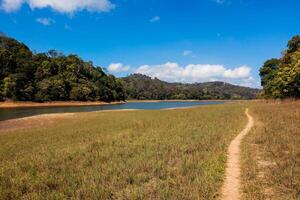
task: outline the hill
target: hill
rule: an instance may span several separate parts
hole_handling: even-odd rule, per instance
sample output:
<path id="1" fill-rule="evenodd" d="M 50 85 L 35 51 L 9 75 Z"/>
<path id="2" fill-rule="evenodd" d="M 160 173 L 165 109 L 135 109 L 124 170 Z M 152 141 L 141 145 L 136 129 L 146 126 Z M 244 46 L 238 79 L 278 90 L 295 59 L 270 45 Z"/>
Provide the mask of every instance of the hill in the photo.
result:
<path id="1" fill-rule="evenodd" d="M 256 98 L 256 94 L 261 90 L 251 88 L 238 86 L 227 83 L 221 82 L 211 82 L 190 84 L 176 83 L 170 83 L 162 81 L 156 78 L 152 79 L 152 78 L 145 75 L 137 74 L 133 74 L 123 79 L 126 93 L 128 99 L 138 99 L 142 100 L 153 99 L 161 99 L 159 100 L 168 99 L 198 99 L 202 100 L 209 99 L 252 99 Z"/>
<path id="2" fill-rule="evenodd" d="M 63 55 L 62 53 L 52 50 L 46 53 L 42 53 L 34 54 L 25 44 L 21 43 L 14 39 L 5 36 L 1 33 L 0 38 L 0 100 L 35 101 L 43 102 L 44 101 L 67 101 L 71 100 L 76 101 L 117 101 L 125 99 L 125 95 L 121 81 L 113 76 L 105 74 L 101 67 L 96 67 L 90 62 L 84 61 L 76 55 Z"/>

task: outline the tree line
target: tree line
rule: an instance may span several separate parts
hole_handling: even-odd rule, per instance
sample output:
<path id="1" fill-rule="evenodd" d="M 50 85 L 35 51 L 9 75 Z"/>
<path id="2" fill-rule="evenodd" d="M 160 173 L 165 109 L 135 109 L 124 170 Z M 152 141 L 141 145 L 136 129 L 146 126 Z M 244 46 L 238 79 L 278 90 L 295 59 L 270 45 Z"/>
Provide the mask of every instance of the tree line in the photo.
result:
<path id="1" fill-rule="evenodd" d="M 150 100 L 157 99 L 161 100 L 170 99 L 193 99 L 198 100 L 221 99 L 254 99 L 260 90 L 251 88 L 238 86 L 222 82 L 216 82 L 196 83 L 192 84 L 176 83 L 170 83 L 162 81 L 156 78 L 152 79 L 152 78 L 145 75 L 139 74 L 133 74 L 123 79 L 127 98 L 131 99 Z"/>
<path id="2" fill-rule="evenodd" d="M 267 60 L 261 68 L 260 67 L 261 84 L 263 87 L 263 91 L 262 96 L 266 98 L 281 98 L 279 99 L 287 98 L 291 98 L 300 99 L 300 36 L 295 36 L 287 43 L 287 49 L 283 53 L 282 57 L 278 59 L 274 58 Z"/>
<path id="3" fill-rule="evenodd" d="M 0 38 L 0 100 L 35 101 L 41 102 L 48 101 L 107 101 L 105 102 L 125 100 L 125 91 L 121 80 L 111 75 L 106 74 L 101 67 L 95 67 L 92 62 L 85 62 L 76 55 L 65 55 L 54 50 L 44 53 L 34 53 L 25 45 L 14 39 L 5 36 L 1 33 Z"/>

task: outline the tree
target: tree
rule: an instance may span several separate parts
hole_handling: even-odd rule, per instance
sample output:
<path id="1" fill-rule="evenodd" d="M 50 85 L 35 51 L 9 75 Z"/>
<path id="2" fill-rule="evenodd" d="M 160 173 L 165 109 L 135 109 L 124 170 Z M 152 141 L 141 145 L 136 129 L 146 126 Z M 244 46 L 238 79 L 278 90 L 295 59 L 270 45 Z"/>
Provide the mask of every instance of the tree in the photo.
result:
<path id="1" fill-rule="evenodd" d="M 273 92 L 273 86 L 274 82 L 272 81 L 276 75 L 280 62 L 280 60 L 273 58 L 274 59 L 267 60 L 264 64 L 260 69 L 259 74 L 261 78 L 261 84 L 264 88 L 265 93 L 266 97 L 271 97 Z"/>
<path id="2" fill-rule="evenodd" d="M 4 78 L 3 83 L 4 81 L 3 86 L 3 96 L 7 98 L 12 98 L 14 94 L 13 93 L 13 92 L 15 89 L 16 84 L 14 78 L 11 76 L 6 76 L 8 77 Z"/>
<path id="3" fill-rule="evenodd" d="M 291 60 L 289 64 L 282 64 L 278 69 L 275 77 L 273 83 L 276 87 L 276 96 L 282 98 L 300 98 L 300 50 L 293 52 L 291 56 L 290 57 Z"/>
<path id="4" fill-rule="evenodd" d="M 300 36 L 298 35 L 296 36 L 295 36 L 289 41 L 287 46 L 288 48 L 287 52 L 290 53 L 294 52 L 298 50 L 300 46 Z"/>
<path id="5" fill-rule="evenodd" d="M 300 36 L 295 36 L 288 42 L 287 46 L 288 48 L 281 59 L 273 59 L 266 61 L 264 65 L 260 69 L 261 82 L 264 90 L 265 97 L 272 98 L 300 98 Z"/>

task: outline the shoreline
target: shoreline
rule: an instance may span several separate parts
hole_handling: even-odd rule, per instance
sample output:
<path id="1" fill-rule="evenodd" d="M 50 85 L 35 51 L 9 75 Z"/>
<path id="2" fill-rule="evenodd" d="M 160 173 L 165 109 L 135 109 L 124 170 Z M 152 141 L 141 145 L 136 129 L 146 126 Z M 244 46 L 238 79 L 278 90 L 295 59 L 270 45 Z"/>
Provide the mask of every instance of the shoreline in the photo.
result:
<path id="1" fill-rule="evenodd" d="M 47 102 L 43 103 L 31 102 L 15 102 L 11 101 L 9 102 L 0 102 L 0 111 L 3 110 L 7 110 L 7 111 L 19 108 L 19 109 L 26 108 L 32 109 L 37 108 L 49 108 L 49 109 L 53 108 L 66 107 L 95 106 L 116 105 L 120 105 L 128 103 L 126 102 L 113 102 L 109 103 L 101 102 Z M 1 119 L 0 117 L 0 128 L 1 126 L 1 122 L 17 119 L 21 119 L 30 118 L 36 116 L 41 116 L 41 115 L 45 117 L 50 115 L 55 114 L 56 116 L 61 115 L 68 113 L 69 115 L 70 113 L 74 114 L 78 112 L 71 111 L 69 112 L 57 112 L 51 113 L 53 112 L 45 113 L 38 113 L 21 116 L 14 117 L 10 117 L 6 119 Z M 123 111 L 144 110 L 142 109 L 109 109 L 107 110 L 83 111 L 86 112 L 108 112 Z M 164 108 L 158 110 L 169 110 L 186 109 L 190 109 L 196 106 L 184 106 L 186 107 L 182 107 Z M 128 101 L 129 103 L 132 102 L 167 102 L 170 100 L 150 100 L 138 101 L 134 100 L 136 101 Z M 200 102 L 202 101 L 193 100 L 189 100 L 185 102 Z M 183 100 L 172 100 L 169 102 L 181 101 L 185 101 Z"/>
<path id="2" fill-rule="evenodd" d="M 0 121 L 0 135 L 8 133 L 14 131 L 23 130 L 33 128 L 37 128 L 41 126 L 50 124 L 60 119 L 64 119 L 68 118 L 77 117 L 79 113 L 73 112 L 68 112 L 66 113 L 56 113 L 40 114 L 29 116 L 18 118 L 16 118 Z M 102 113 L 109 112 L 121 112 L 136 111 L 139 109 L 121 109 L 117 110 L 111 110 L 93 111 L 96 112 L 104 112 Z M 88 112 L 83 112 L 86 113 L 90 113 Z"/>
<path id="3" fill-rule="evenodd" d="M 71 107 L 90 106 L 111 105 L 115 105 L 128 103 L 141 102 L 176 102 L 180 101 L 189 102 L 207 102 L 211 101 L 220 102 L 225 102 L 240 101 L 238 100 L 183 100 L 178 99 L 174 100 L 129 100 L 116 102 L 112 102 L 108 103 L 109 102 L 95 101 L 96 102 L 89 101 L 85 102 L 79 101 L 57 101 L 38 103 L 40 102 L 32 102 L 12 101 L 8 101 L 0 102 L 0 109 L 20 108 L 24 108 L 53 107 Z"/>
<path id="4" fill-rule="evenodd" d="M 109 105 L 114 105 L 127 103 L 122 101 L 118 102 L 111 102 L 109 103 L 100 101 L 92 102 L 71 101 L 57 101 L 40 103 L 38 102 L 25 102 L 15 101 L 17 102 L 12 101 L 8 101 L 6 102 L 0 102 L 0 109 L 19 108 L 23 108 L 42 107 L 71 107 L 90 106 Z"/>
<path id="5" fill-rule="evenodd" d="M 41 103 L 39 102 L 35 102 L 23 101 L 25 102 L 19 101 L 8 101 L 0 102 L 0 109 L 20 108 L 24 108 L 55 107 L 71 107 L 90 106 L 113 105 L 131 103 L 146 102 L 144 103 L 150 102 L 154 102 L 152 103 L 159 102 L 180 102 L 178 101 L 185 102 L 212 102 L 210 101 L 219 102 L 227 102 L 225 103 L 231 102 L 235 102 L 246 101 L 244 100 L 219 100 L 221 99 L 213 100 L 196 100 L 190 99 L 184 100 L 176 99 L 173 99 L 169 100 L 130 100 L 113 102 L 107 103 L 109 102 L 98 101 L 92 102 L 94 101 L 89 101 L 85 102 L 81 101 L 59 101 L 45 102 Z M 245 100 L 248 101 L 250 100 Z"/>
<path id="6" fill-rule="evenodd" d="M 184 100 L 178 99 L 171 99 L 169 100 L 126 100 L 126 102 L 212 102 L 210 101 L 218 102 L 222 102 L 237 101 L 241 101 L 239 100 L 219 100 L 221 99 L 213 100 L 198 100 L 188 99 Z"/>

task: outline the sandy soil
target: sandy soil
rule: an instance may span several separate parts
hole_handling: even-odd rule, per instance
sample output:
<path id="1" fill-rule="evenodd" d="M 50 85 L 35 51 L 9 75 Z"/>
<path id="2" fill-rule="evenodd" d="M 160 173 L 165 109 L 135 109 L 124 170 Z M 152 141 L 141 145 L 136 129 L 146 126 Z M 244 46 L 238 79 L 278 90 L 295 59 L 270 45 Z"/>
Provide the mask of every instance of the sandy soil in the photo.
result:
<path id="1" fill-rule="evenodd" d="M 180 107 L 170 108 L 160 109 L 163 110 L 178 110 L 187 109 L 191 109 L 196 107 L 198 106 L 188 106 L 184 107 Z"/>
<path id="2" fill-rule="evenodd" d="M 42 126 L 51 124 L 61 119 L 69 117 L 74 117 L 76 113 L 61 113 L 57 114 L 45 114 L 27 117 L 15 119 L 0 121 L 0 134 L 19 130 L 28 129 Z"/>
<path id="3" fill-rule="evenodd" d="M 0 121 L 0 135 L 8 132 L 11 132 L 19 130 L 23 130 L 33 128 L 37 128 L 46 125 L 50 125 L 62 119 L 76 117 L 78 113 L 54 113 L 52 114 L 44 114 L 32 116 L 21 118 Z M 137 109 L 124 109 L 120 110 L 112 110 L 94 111 L 97 112 L 121 112 L 130 111 L 134 111 Z"/>
<path id="4" fill-rule="evenodd" d="M 228 149 L 228 153 L 227 164 L 225 174 L 225 181 L 222 187 L 221 192 L 221 199 L 224 200 L 239 200 L 241 196 L 240 191 L 240 173 L 241 175 L 240 166 L 240 144 L 245 135 L 247 135 L 249 131 L 250 131 L 254 124 L 254 121 L 252 116 L 248 113 L 248 109 L 246 109 L 245 113 L 248 119 L 248 122 L 245 128 L 240 133 L 231 143 Z"/>
<path id="5" fill-rule="evenodd" d="M 85 102 L 71 101 L 63 102 L 59 101 L 53 102 L 46 102 L 42 103 L 34 102 L 15 102 L 11 101 L 13 102 L 0 102 L 0 108 L 8 108 L 27 107 L 51 107 L 70 106 L 93 106 L 102 105 L 117 104 L 121 104 L 125 102 L 113 102 L 109 103 L 103 102 Z"/>

